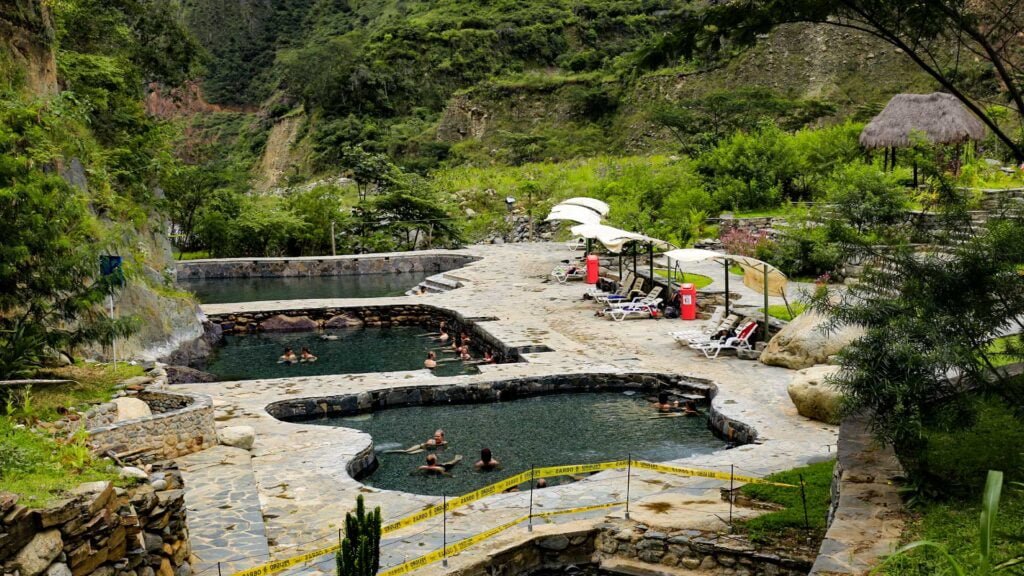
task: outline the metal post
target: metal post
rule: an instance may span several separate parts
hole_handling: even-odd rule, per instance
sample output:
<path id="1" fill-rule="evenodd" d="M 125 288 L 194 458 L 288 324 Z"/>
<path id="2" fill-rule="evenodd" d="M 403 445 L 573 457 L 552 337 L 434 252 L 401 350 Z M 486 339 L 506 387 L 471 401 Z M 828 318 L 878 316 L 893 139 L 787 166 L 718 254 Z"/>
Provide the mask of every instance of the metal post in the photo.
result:
<path id="1" fill-rule="evenodd" d="M 625 514 L 625 519 L 630 519 L 629 510 L 630 488 L 631 464 L 631 455 L 629 453 L 627 463 L 627 482 L 626 491 Z"/>
<path id="2" fill-rule="evenodd" d="M 802 502 L 804 515 L 805 525 L 805 530 L 809 532 L 810 528 L 808 514 L 806 498 L 805 484 L 802 473 L 799 475 L 800 481 L 801 496 Z"/>
<path id="3" fill-rule="evenodd" d="M 442 496 L 442 507 L 443 517 L 442 521 L 443 527 L 443 544 L 442 548 L 443 560 L 443 566 L 446 567 L 448 566 L 447 552 L 446 547 L 446 527 L 447 517 L 446 496 L 444 493 Z"/>
<path id="4" fill-rule="evenodd" d="M 649 267 L 649 276 L 651 280 L 653 289 L 654 277 L 653 249 L 653 242 L 649 242 L 648 245 Z M 671 284 L 668 288 L 671 289 Z"/>
<path id="5" fill-rule="evenodd" d="M 535 482 L 535 469 L 533 465 L 531 465 L 530 485 L 529 502 L 528 527 L 528 532 L 533 532 L 532 519 L 533 497 Z"/>
<path id="6" fill-rule="evenodd" d="M 637 256 L 636 243 L 635 241 L 631 243 L 632 248 L 633 264 L 633 272 L 635 278 L 637 275 Z"/>
<path id="7" fill-rule="evenodd" d="M 621 284 L 623 279 L 622 260 L 622 255 L 621 248 L 618 255 L 618 271 L 619 281 Z"/>
<path id="8" fill-rule="evenodd" d="M 116 372 L 117 366 L 117 357 L 116 340 L 115 336 L 111 341 L 111 347 L 113 363 L 113 366 Z M 115 316 L 114 307 L 113 294 L 108 295 L 109 302 L 110 316 L 111 320 L 114 320 Z"/>
<path id="9" fill-rule="evenodd" d="M 768 271 L 768 265 L 766 262 L 764 265 L 764 329 L 762 336 L 763 341 L 767 343 L 769 338 L 769 297 L 768 292 L 769 288 Z"/>
<path id="10" fill-rule="evenodd" d="M 331 221 L 331 246 L 332 256 L 336 256 L 336 249 L 335 238 L 336 234 L 335 229 L 335 221 Z"/>
<path id="11" fill-rule="evenodd" d="M 724 317 L 729 317 L 729 279 L 730 273 L 729 265 L 730 261 L 727 257 L 723 261 L 725 269 L 725 312 Z"/>
<path id="12" fill-rule="evenodd" d="M 217 568 L 218 576 L 222 576 L 221 562 L 218 561 L 217 564 Z"/>
<path id="13" fill-rule="evenodd" d="M 729 500 L 729 525 L 731 530 L 733 523 L 733 506 L 734 492 L 733 494 L 734 486 L 734 466 L 732 463 L 730 466 L 730 477 Z"/>
<path id="14" fill-rule="evenodd" d="M 342 545 L 343 541 L 343 529 L 339 527 L 338 532 L 338 536 L 339 550 Z"/>

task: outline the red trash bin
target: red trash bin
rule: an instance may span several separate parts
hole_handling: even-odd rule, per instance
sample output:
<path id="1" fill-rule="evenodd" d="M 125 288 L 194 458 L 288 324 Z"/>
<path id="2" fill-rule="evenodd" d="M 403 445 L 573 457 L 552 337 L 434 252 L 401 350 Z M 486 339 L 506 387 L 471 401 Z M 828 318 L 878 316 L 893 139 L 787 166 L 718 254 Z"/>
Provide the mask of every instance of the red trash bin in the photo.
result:
<path id="1" fill-rule="evenodd" d="M 683 320 L 695 320 L 697 312 L 697 291 L 694 283 L 683 283 L 678 290 L 680 311 L 680 318 Z"/>
<path id="2" fill-rule="evenodd" d="M 588 284 L 595 284 L 598 282 L 599 274 L 599 268 L 600 268 L 598 256 L 592 254 L 587 256 L 586 261 L 586 277 L 585 282 Z"/>

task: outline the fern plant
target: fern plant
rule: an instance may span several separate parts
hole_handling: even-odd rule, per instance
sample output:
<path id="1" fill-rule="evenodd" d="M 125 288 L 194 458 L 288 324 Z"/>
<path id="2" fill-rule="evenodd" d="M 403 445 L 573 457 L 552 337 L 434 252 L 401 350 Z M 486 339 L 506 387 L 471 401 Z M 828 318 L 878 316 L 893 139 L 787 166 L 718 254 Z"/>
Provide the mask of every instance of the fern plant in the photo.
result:
<path id="1" fill-rule="evenodd" d="M 358 495 L 355 513 L 346 513 L 345 526 L 345 536 L 336 555 L 337 571 L 338 576 L 374 576 L 379 570 L 380 558 L 381 515 L 380 508 L 376 507 L 370 514 L 366 513 L 363 496 Z"/>

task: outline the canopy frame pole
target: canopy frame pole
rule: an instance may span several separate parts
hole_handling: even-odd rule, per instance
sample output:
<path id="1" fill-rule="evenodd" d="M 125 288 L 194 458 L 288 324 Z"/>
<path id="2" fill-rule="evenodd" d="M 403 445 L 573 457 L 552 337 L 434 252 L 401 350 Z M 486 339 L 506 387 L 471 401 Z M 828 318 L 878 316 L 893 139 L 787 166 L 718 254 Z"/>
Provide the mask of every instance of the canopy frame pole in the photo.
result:
<path id="1" fill-rule="evenodd" d="M 768 268 L 768 264 L 764 263 L 763 269 L 764 283 L 764 331 L 762 335 L 762 341 L 767 343 L 769 339 L 769 291 Z"/>
<path id="2" fill-rule="evenodd" d="M 654 284 L 654 268 L 653 253 L 654 247 L 653 242 L 648 242 L 649 271 L 650 277 L 652 284 L 652 289 Z M 671 285 L 670 283 L 669 289 L 671 289 Z"/>
<path id="3" fill-rule="evenodd" d="M 728 317 L 730 311 L 729 290 L 730 260 L 724 257 L 723 262 L 725 273 L 725 312 L 724 317 Z"/>
<path id="4" fill-rule="evenodd" d="M 621 284 L 623 279 L 622 256 L 622 251 L 620 248 L 618 255 L 618 271 L 619 283 Z"/>
<path id="5" fill-rule="evenodd" d="M 636 242 L 631 242 L 631 246 L 633 265 L 633 273 L 634 277 L 638 276 L 637 263 L 637 257 Z"/>

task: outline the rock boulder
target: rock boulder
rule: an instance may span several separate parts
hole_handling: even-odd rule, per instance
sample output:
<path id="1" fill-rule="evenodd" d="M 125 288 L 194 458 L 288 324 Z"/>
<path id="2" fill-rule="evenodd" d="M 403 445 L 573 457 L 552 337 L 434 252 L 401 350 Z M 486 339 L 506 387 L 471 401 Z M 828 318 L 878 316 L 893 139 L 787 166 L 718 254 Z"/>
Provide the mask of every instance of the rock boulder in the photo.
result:
<path id="1" fill-rule="evenodd" d="M 842 395 L 838 389 L 826 382 L 827 378 L 839 370 L 838 366 L 820 365 L 798 371 L 789 385 L 787 390 L 790 397 L 800 414 L 812 419 L 831 424 L 839 424 Z"/>
<path id="2" fill-rule="evenodd" d="M 255 431 L 253 427 L 249 426 L 233 426 L 223 428 L 218 431 L 218 435 L 221 444 L 247 450 L 251 449 L 254 443 L 255 437 Z"/>
<path id="3" fill-rule="evenodd" d="M 324 322 L 324 328 L 359 328 L 363 326 L 364 322 L 357 318 L 344 314 L 340 314 L 332 317 Z"/>
<path id="4" fill-rule="evenodd" d="M 815 312 L 804 312 L 787 325 L 770 341 L 760 357 L 760 361 L 765 364 L 798 370 L 821 364 L 827 363 L 828 359 L 864 333 L 860 327 L 845 327 L 833 333 L 826 333 L 823 329 L 825 318 Z"/>
<path id="5" fill-rule="evenodd" d="M 22 576 L 37 576 L 45 571 L 62 551 L 63 543 L 60 531 L 56 529 L 51 529 L 36 534 L 28 544 L 18 552 L 11 564 L 11 568 L 18 571 Z"/>
<path id="6" fill-rule="evenodd" d="M 214 375 L 186 366 L 167 366 L 166 371 L 169 384 L 203 383 L 210 382 L 214 382 L 218 379 Z"/>
<path id="7" fill-rule="evenodd" d="M 148 404 L 143 401 L 136 398 L 128 397 L 115 398 L 113 401 L 117 406 L 117 421 L 122 421 L 151 416 L 152 412 Z"/>
<path id="8" fill-rule="evenodd" d="M 318 326 L 317 322 L 306 316 L 293 317 L 280 314 L 269 318 L 260 323 L 261 329 L 265 331 L 291 332 L 298 331 L 309 331 L 316 330 Z"/>

